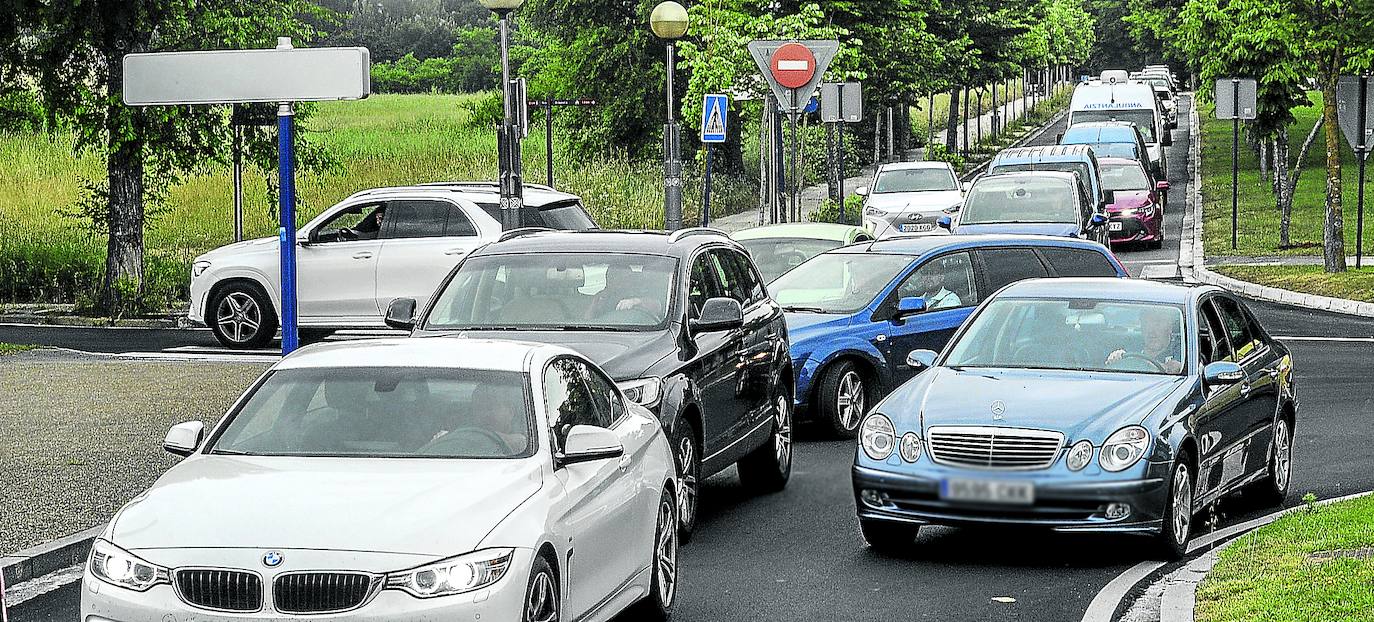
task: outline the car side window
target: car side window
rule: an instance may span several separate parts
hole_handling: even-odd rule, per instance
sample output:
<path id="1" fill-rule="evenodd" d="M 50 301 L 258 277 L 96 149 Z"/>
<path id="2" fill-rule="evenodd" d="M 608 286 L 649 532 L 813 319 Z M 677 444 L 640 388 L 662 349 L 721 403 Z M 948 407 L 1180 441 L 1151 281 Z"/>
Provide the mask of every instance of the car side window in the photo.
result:
<path id="1" fill-rule="evenodd" d="M 1203 365 L 1218 361 L 1226 361 L 1231 359 L 1231 350 L 1222 324 L 1213 305 L 1212 299 L 1208 299 L 1199 304 L 1200 355 Z"/>
<path id="2" fill-rule="evenodd" d="M 1229 298 L 1215 298 L 1214 302 L 1231 348 L 1237 363 L 1263 347 L 1263 343 L 1251 332 L 1249 320 L 1237 302 Z"/>
<path id="3" fill-rule="evenodd" d="M 1041 252 L 1059 277 L 1114 277 L 1118 275 L 1116 269 L 1103 253 L 1094 250 L 1074 248 L 1042 248 Z"/>
<path id="4" fill-rule="evenodd" d="M 600 413 L 604 413 L 605 420 L 609 422 L 608 427 L 619 422 L 625 414 L 625 409 L 619 392 L 613 383 L 595 370 L 588 367 L 587 383 L 593 400 L 593 404 Z"/>
<path id="5" fill-rule="evenodd" d="M 971 258 L 968 252 L 955 252 L 931 259 L 922 264 L 907 277 L 897 289 L 898 298 L 915 297 L 924 299 L 929 310 L 952 309 L 976 305 L 978 301 L 977 291 L 974 282 L 974 273 Z"/>
<path id="6" fill-rule="evenodd" d="M 1047 277 L 1048 273 L 1035 252 L 1028 248 L 997 248 L 978 251 L 984 264 L 988 295 L 1008 284 L 1031 278 Z"/>
<path id="7" fill-rule="evenodd" d="M 717 270 L 714 259 L 710 253 L 700 253 L 693 261 L 689 278 L 689 288 L 688 292 L 689 306 L 688 312 L 690 318 L 697 318 L 706 300 L 724 295 L 718 281 Z"/>
<path id="8" fill-rule="evenodd" d="M 475 226 L 460 206 L 451 203 L 448 208 L 448 213 L 444 233 L 445 237 L 464 237 L 477 236 L 478 232 Z"/>
<path id="9" fill-rule="evenodd" d="M 379 218 L 386 210 L 386 204 L 373 203 L 350 206 L 334 215 L 317 229 L 313 241 L 319 243 L 327 243 L 377 239 L 380 226 Z"/>
<path id="10" fill-rule="evenodd" d="M 451 203 L 439 201 L 415 200 L 402 200 L 389 203 L 387 207 L 383 229 L 383 237 L 389 239 L 404 239 L 438 237 L 444 236 Z"/>
<path id="11" fill-rule="evenodd" d="M 588 425 L 608 428 L 612 425 L 609 406 L 604 395 L 598 400 L 591 388 L 590 379 L 593 375 L 586 364 L 574 358 L 560 358 L 549 364 L 545 369 L 543 381 L 546 407 L 557 449 L 561 448 L 570 430 L 577 425 Z"/>
<path id="12" fill-rule="evenodd" d="M 738 252 L 731 250 L 721 250 L 712 252 L 716 259 L 725 289 L 726 295 L 740 302 L 742 306 L 747 306 L 764 298 L 764 290 L 761 282 L 755 275 L 748 258 Z"/>

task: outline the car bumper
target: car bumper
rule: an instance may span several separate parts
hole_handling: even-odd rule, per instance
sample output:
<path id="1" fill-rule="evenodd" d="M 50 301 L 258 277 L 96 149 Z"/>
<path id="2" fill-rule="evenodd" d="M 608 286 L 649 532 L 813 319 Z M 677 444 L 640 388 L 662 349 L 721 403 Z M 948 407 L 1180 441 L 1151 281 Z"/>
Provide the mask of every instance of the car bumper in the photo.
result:
<path id="1" fill-rule="evenodd" d="M 815 376 L 820 366 L 819 362 L 808 357 L 804 359 L 793 359 L 793 367 L 795 376 L 794 407 L 793 418 L 798 421 L 809 419 L 811 415 L 809 402 L 812 392 L 812 385 L 815 380 Z"/>
<path id="2" fill-rule="evenodd" d="M 1120 230 L 1109 231 L 1109 238 L 1112 243 L 1123 243 L 1157 241 L 1161 239 L 1162 214 L 1156 211 L 1147 216 L 1136 216 L 1126 217 L 1113 214 L 1109 222 L 1122 224 Z"/>
<path id="3" fill-rule="evenodd" d="M 508 573 L 492 587 L 465 594 L 426 599 L 417 598 L 398 590 L 381 590 L 356 609 L 337 614 L 286 614 L 274 610 L 271 604 L 270 586 L 264 586 L 264 607 L 255 613 L 223 613 L 191 606 L 181 599 L 171 585 L 157 585 L 145 592 L 137 592 L 113 586 L 93 577 L 88 569 L 84 575 L 81 590 L 80 622 L 242 622 L 246 620 L 271 620 L 276 621 L 311 618 L 365 622 L 417 622 L 441 619 L 454 621 L 503 620 L 519 619 L 522 614 L 526 589 L 534 551 L 518 549 Z"/>
<path id="4" fill-rule="evenodd" d="M 1091 476 L 1028 476 L 1025 472 L 1002 474 L 1006 478 L 1031 479 L 1034 483 L 1034 502 L 1029 505 L 997 505 L 951 502 L 940 499 L 941 480 L 949 474 L 971 478 L 984 477 L 993 479 L 999 476 L 979 471 L 933 469 L 930 473 L 914 474 L 894 472 L 854 465 L 852 475 L 857 512 L 860 518 L 898 523 L 961 526 L 1029 526 L 1049 528 L 1056 531 L 1078 531 L 1132 533 L 1153 533 L 1159 531 L 1167 493 L 1165 482 L 1169 464 L 1149 463 L 1140 478 L 1127 480 L 1091 481 Z M 1114 503 L 1130 505 L 1130 512 L 1118 518 L 1106 518 L 1107 505 Z M 875 503 L 864 499 L 865 489 L 885 495 L 885 502 Z"/>
<path id="5" fill-rule="evenodd" d="M 192 277 L 190 291 L 190 305 L 187 317 L 192 323 L 204 325 L 207 312 L 208 299 L 211 282 L 203 273 L 200 278 Z"/>

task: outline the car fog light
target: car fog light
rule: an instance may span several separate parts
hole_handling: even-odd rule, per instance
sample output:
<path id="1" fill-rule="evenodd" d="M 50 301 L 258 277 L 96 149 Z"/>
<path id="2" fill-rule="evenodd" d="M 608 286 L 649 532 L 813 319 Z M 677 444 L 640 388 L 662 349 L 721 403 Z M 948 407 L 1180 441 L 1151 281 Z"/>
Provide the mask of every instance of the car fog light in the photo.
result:
<path id="1" fill-rule="evenodd" d="M 869 489 L 865 489 L 861 491 L 861 497 L 865 504 L 876 508 L 891 507 L 890 499 L 887 493 Z"/>
<path id="2" fill-rule="evenodd" d="M 1106 518 L 1111 519 L 1118 519 L 1126 517 L 1130 513 L 1131 509 L 1128 504 L 1118 503 L 1112 503 L 1108 505 L 1106 512 Z"/>

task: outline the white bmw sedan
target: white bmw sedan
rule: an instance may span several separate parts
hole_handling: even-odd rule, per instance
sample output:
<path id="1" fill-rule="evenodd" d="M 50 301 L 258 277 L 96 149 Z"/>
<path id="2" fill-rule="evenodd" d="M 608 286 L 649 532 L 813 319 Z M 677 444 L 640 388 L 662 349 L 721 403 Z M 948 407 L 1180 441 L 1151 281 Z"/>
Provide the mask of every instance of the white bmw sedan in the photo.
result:
<path id="1" fill-rule="evenodd" d="M 186 459 L 119 511 L 93 547 L 82 588 L 81 622 L 281 620 L 325 615 L 332 620 L 477 620 L 510 621 L 605 620 L 634 607 L 634 619 L 667 619 L 672 611 L 678 576 L 673 457 L 655 416 L 624 398 L 600 369 L 569 350 L 553 346 L 450 338 L 428 338 L 330 344 L 306 348 L 282 360 L 261 378 L 207 435 L 200 421 L 174 426 L 163 444 Z"/>

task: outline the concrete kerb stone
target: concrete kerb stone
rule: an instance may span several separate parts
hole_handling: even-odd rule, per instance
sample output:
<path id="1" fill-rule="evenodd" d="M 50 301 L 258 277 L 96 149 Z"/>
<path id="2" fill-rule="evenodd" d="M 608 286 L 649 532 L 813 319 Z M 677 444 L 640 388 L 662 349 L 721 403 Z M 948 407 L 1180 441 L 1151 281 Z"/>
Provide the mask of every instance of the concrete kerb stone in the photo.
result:
<path id="1" fill-rule="evenodd" d="M 0 559 L 0 572 L 3 572 L 4 582 L 7 587 L 12 587 L 22 582 L 37 578 L 85 562 L 93 542 L 105 528 L 105 524 L 20 551 Z"/>
<path id="2" fill-rule="evenodd" d="M 1190 253 L 1180 250 L 1180 267 L 1186 281 L 1210 284 L 1260 300 L 1287 304 L 1348 315 L 1368 317 L 1374 317 L 1374 303 L 1316 295 L 1257 284 L 1225 276 L 1211 270 L 1206 266 L 1203 239 L 1202 197 L 1201 190 L 1201 144 L 1200 117 L 1194 105 L 1190 114 L 1191 133 L 1194 138 L 1190 145 L 1190 167 L 1192 171 L 1192 186 L 1187 203 L 1184 225 L 1184 230 L 1190 234 L 1191 240 L 1181 246 L 1191 247 L 1191 257 L 1184 257 Z"/>

